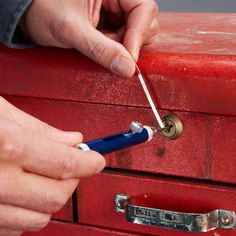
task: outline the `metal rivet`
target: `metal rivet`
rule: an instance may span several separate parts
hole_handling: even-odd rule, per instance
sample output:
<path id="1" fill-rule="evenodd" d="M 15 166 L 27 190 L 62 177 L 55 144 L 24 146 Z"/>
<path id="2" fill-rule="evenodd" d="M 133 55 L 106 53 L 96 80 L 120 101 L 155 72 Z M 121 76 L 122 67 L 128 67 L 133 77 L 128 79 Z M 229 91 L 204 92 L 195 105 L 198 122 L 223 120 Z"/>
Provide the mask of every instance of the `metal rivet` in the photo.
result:
<path id="1" fill-rule="evenodd" d="M 126 205 L 128 204 L 129 200 L 129 196 L 124 194 L 118 194 L 117 196 L 116 194 L 115 204 L 117 212 L 121 212 L 124 213 L 125 211 Z"/>
<path id="2" fill-rule="evenodd" d="M 225 215 L 222 216 L 221 221 L 224 226 L 227 226 L 232 224 L 234 220 L 232 216 L 230 215 L 225 214 Z"/>
<path id="3" fill-rule="evenodd" d="M 121 200 L 117 202 L 117 206 L 118 208 L 123 210 L 124 208 L 125 210 L 125 201 L 123 200 Z"/>

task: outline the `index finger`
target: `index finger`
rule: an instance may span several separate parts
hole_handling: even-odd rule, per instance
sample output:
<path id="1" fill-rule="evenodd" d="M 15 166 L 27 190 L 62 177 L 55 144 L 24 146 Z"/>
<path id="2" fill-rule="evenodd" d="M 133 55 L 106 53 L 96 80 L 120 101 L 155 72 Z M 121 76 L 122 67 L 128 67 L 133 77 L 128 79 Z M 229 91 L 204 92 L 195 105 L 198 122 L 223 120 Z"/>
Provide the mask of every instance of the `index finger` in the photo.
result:
<path id="1" fill-rule="evenodd" d="M 153 20 L 157 15 L 158 10 L 158 6 L 154 0 L 136 0 L 132 1 L 126 0 L 120 0 L 120 3 L 122 8 L 128 15 L 126 30 L 126 31 L 123 44 L 126 48 L 131 54 L 135 60 L 135 62 L 138 58 L 139 52 L 143 44 L 144 36 L 146 32 L 149 28 Z"/>
<path id="2" fill-rule="evenodd" d="M 26 171 L 37 174 L 57 179 L 77 178 L 90 176 L 99 172 L 103 169 L 105 165 L 105 161 L 103 157 L 99 154 L 95 152 L 91 151 L 81 151 L 76 148 L 68 146 L 65 144 L 56 142 L 48 139 L 44 139 L 42 136 L 33 134 L 29 131 L 25 131 L 24 136 L 22 147 L 24 151 L 22 154 L 21 161 L 19 162 L 22 168 Z"/>
<path id="3" fill-rule="evenodd" d="M 1 97 L 0 98 L 0 107 L 4 109 L 0 109 L 0 114 L 2 118 L 13 121 L 26 128 L 36 133 L 55 141 L 64 143 L 71 146 L 75 146 L 77 144 L 82 142 L 82 134 L 78 132 L 67 132 L 57 129 L 38 119 L 28 114 L 14 106 Z"/>

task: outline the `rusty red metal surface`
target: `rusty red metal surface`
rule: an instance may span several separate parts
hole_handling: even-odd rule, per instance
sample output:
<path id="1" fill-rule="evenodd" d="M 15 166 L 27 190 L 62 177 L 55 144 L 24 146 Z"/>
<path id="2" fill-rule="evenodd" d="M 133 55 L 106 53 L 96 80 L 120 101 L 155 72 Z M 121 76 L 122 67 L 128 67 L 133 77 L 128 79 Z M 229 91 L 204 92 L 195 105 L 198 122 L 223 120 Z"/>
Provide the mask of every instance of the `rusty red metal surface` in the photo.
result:
<path id="1" fill-rule="evenodd" d="M 123 213 L 117 213 L 114 204 L 116 194 L 121 193 L 128 194 L 133 200 L 133 204 L 149 207 L 175 211 L 205 213 L 217 209 L 223 209 L 236 211 L 236 189 L 233 187 L 226 187 L 218 185 L 213 185 L 188 181 L 184 181 L 175 179 L 162 178 L 124 174 L 116 174 L 113 172 L 108 173 L 104 173 L 86 180 L 81 181 L 78 191 L 78 198 L 79 222 L 84 224 L 97 225 L 107 227 L 111 227 L 115 229 L 129 230 L 131 232 L 137 232 L 142 234 L 167 236 L 171 235 L 176 236 L 199 236 L 203 233 L 193 233 L 169 230 L 156 227 L 145 226 L 134 224 L 127 222 Z M 232 236 L 236 234 L 235 230 L 218 230 L 203 234 L 207 236 L 222 235 Z"/>
<path id="2" fill-rule="evenodd" d="M 161 174 L 179 176 L 202 179 L 208 179 L 232 183 L 236 183 L 236 179 L 234 176 L 236 165 L 235 152 L 236 154 L 235 136 L 236 130 L 236 117 L 217 116 L 182 112 L 174 112 L 182 119 L 184 126 L 184 132 L 182 137 L 174 141 L 168 141 L 157 135 L 152 142 L 127 149 L 122 150 L 106 156 L 107 164 L 108 167 L 156 173 Z M 151 109 L 128 107 L 100 105 L 75 102 L 44 100 L 28 98 L 20 98 L 6 97 L 9 101 L 29 113 L 59 128 L 66 130 L 77 130 L 82 132 L 86 141 L 128 129 L 131 121 L 137 119 L 145 124 L 153 124 L 154 118 L 150 110 Z M 168 114 L 168 111 L 161 111 L 162 115 Z"/>
<path id="3" fill-rule="evenodd" d="M 231 182 L 235 183 L 236 177 L 235 172 L 236 174 L 236 162 L 234 161 L 236 156 L 236 124 L 235 117 L 224 117 L 220 116 L 218 117 L 213 117 L 209 120 L 211 127 L 209 135 L 210 135 L 209 140 L 210 140 L 209 145 L 211 152 L 211 158 L 208 160 L 212 162 L 208 164 L 212 165 L 210 168 L 212 173 L 211 174 L 212 178 L 218 181 L 224 181 Z"/>
<path id="4" fill-rule="evenodd" d="M 157 106 L 163 109 L 220 114 L 236 115 L 236 100 L 231 98 L 236 98 L 236 58 L 235 47 L 236 41 L 234 32 L 231 32 L 235 23 L 234 19 L 235 15 L 193 15 L 190 20 L 190 14 L 168 14 L 159 16 L 163 26 L 156 43 L 149 47 L 144 49 L 140 57 L 139 64 L 148 81 L 156 100 Z M 121 78 L 107 71 L 84 57 L 75 51 L 41 48 L 17 51 L 8 49 L 2 47 L 0 55 L 1 80 L 0 93 L 14 95 L 66 100 L 140 107 L 149 107 L 137 78 Z M 199 30 L 205 31 L 208 26 L 210 30 L 216 28 L 220 33 L 199 35 Z M 178 37 L 185 49 L 176 44 Z M 209 44 L 214 48 L 211 56 Z M 198 35 L 198 43 L 194 42 L 194 38 Z M 201 24 L 195 24 L 200 19 Z M 199 36 L 203 39 L 199 41 Z M 224 27 L 225 31 L 221 31 Z"/>
<path id="5" fill-rule="evenodd" d="M 65 223 L 57 222 L 52 222 L 44 229 L 39 232 L 28 232 L 23 234 L 23 236 L 137 236 L 141 234 L 136 234 L 128 233 L 112 230 L 105 229 L 99 228 L 83 225 L 78 225 Z"/>
<path id="6" fill-rule="evenodd" d="M 177 13 L 169 12 L 171 13 L 164 12 L 166 13 L 161 13 L 159 18 L 160 30 L 159 34 L 156 40 L 151 47 L 150 45 L 147 50 L 152 51 L 156 51 L 180 53 L 208 54 L 227 55 L 236 55 L 236 34 L 235 30 L 236 26 L 236 14 L 231 14 L 217 13 L 212 14 L 206 13 Z"/>
<path id="7" fill-rule="evenodd" d="M 54 235 L 60 236 L 75 235 L 155 235 L 159 236 L 198 235 L 134 225 L 126 222 L 124 216 L 114 211 L 114 198 L 116 193 L 123 192 L 135 197 L 138 203 L 153 207 L 164 208 L 171 210 L 204 212 L 219 208 L 223 208 L 236 211 L 236 188 L 219 182 L 236 184 L 235 172 L 236 168 L 236 147 L 235 143 L 236 123 L 236 14 L 162 13 L 160 19 L 161 31 L 153 44 L 143 49 L 138 63 L 147 81 L 162 116 L 168 113 L 173 113 L 179 116 L 184 124 L 184 135 L 176 141 L 167 141 L 158 136 L 150 143 L 117 152 L 106 157 L 108 167 L 119 169 L 136 171 L 138 175 L 107 173 L 82 181 L 78 191 L 79 221 L 85 225 L 66 224 L 55 222 L 39 233 L 27 233 L 26 236 L 37 235 L 41 236 Z M 85 141 L 125 130 L 133 119 L 152 126 L 155 121 L 144 94 L 136 76 L 132 78 L 121 78 L 107 71 L 75 51 L 46 48 L 39 48 L 24 50 L 14 50 L 0 47 L 0 95 L 4 95 L 8 100 L 20 108 L 61 129 L 82 131 Z M 73 222 L 72 201 L 53 217 L 62 221 Z M 209 236 L 234 235 L 236 231 L 218 231 L 203 235 Z M 202 183 L 199 179 L 217 181 L 217 183 Z M 197 180 L 184 181 L 177 177 L 193 178 Z M 158 174 L 176 176 L 168 178 L 162 177 Z M 159 177 L 147 177 L 148 173 L 152 173 Z M 125 232 L 115 232 L 119 229 Z"/>

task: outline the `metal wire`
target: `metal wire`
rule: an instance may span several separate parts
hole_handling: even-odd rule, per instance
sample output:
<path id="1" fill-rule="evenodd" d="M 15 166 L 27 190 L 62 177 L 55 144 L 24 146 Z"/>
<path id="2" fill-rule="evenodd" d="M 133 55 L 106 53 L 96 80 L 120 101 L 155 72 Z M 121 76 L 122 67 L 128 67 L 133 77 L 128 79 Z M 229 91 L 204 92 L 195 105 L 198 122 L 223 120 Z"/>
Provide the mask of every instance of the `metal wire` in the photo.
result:
<path id="1" fill-rule="evenodd" d="M 161 118 L 156 108 L 151 96 L 147 87 L 145 81 L 139 68 L 136 63 L 136 69 L 138 77 L 143 88 L 144 92 L 151 107 L 158 124 L 160 127 L 160 128 L 164 129 L 165 127 L 164 123 L 163 123 Z"/>

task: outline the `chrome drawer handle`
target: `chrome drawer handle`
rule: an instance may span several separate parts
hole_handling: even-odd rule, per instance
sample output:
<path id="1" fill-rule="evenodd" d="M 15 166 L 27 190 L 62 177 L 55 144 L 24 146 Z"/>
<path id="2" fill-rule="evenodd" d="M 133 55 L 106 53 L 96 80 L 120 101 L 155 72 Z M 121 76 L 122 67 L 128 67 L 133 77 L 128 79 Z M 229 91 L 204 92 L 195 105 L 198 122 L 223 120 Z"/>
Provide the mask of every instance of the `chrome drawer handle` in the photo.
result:
<path id="1" fill-rule="evenodd" d="M 218 228 L 225 229 L 234 229 L 236 225 L 236 221 L 235 212 L 221 209 L 218 209 L 205 214 L 195 213 L 187 213 L 179 212 L 150 208 L 130 204 L 131 199 L 128 195 L 124 194 L 117 194 L 116 196 L 115 203 L 116 211 L 119 212 L 125 213 L 127 221 L 137 224 L 153 226 L 161 227 L 165 228 L 185 231 L 192 232 L 207 232 Z"/>

